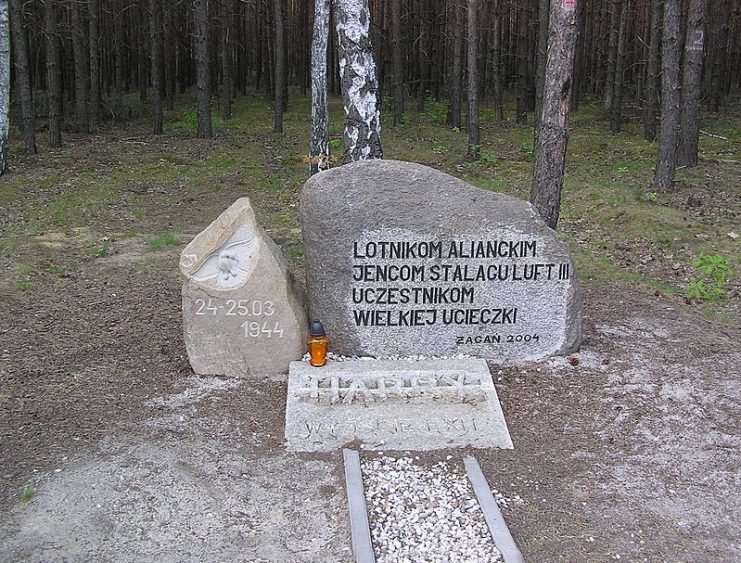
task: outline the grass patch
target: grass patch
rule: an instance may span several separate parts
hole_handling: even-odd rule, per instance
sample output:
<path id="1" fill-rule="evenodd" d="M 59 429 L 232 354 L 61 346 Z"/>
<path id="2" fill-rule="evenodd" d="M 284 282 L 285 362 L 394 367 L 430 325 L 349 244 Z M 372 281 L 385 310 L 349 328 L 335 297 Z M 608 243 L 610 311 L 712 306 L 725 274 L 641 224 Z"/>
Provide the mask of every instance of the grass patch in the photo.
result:
<path id="1" fill-rule="evenodd" d="M 686 295 L 689 299 L 700 301 L 715 302 L 726 297 L 727 293 L 726 285 L 733 276 L 733 273 L 728 263 L 723 256 L 717 255 L 707 255 L 702 253 L 698 259 L 692 263 L 702 273 L 702 277 L 689 283 L 686 289 Z"/>
<path id="2" fill-rule="evenodd" d="M 37 489 L 31 484 L 26 484 L 22 489 L 19 496 L 21 501 L 25 503 L 30 501 L 35 497 L 37 493 Z"/>
<path id="3" fill-rule="evenodd" d="M 165 127 L 170 130 L 180 132 L 196 132 L 198 124 L 198 115 L 196 106 L 190 106 L 176 113 L 168 118 L 165 122 Z M 221 130 L 224 126 L 224 120 L 218 115 L 218 111 L 213 106 L 211 109 L 211 123 L 213 131 Z"/>
<path id="4" fill-rule="evenodd" d="M 146 243 L 147 250 L 154 252 L 160 251 L 169 246 L 177 246 L 181 243 L 179 239 L 172 231 L 168 231 L 153 238 L 148 239 Z"/>
<path id="5" fill-rule="evenodd" d="M 111 248 L 111 241 L 107 239 L 103 239 L 100 243 L 95 245 L 90 248 L 90 255 L 94 258 L 100 258 L 109 255 Z"/>

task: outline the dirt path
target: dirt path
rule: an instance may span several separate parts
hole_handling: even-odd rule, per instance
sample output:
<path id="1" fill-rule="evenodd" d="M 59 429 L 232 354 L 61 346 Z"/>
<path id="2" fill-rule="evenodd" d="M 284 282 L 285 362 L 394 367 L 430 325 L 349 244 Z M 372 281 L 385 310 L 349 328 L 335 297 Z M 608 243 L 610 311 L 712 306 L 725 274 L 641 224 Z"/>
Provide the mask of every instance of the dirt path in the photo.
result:
<path id="1" fill-rule="evenodd" d="M 0 560 L 231 561 L 351 561 L 340 455 L 305 455 L 286 454 L 281 444 L 285 386 L 278 382 L 245 383 L 237 380 L 195 378 L 187 365 L 180 333 L 179 284 L 173 269 L 177 248 L 162 258 L 167 267 L 151 268 L 117 259 L 88 261 L 72 274 L 8 302 L 0 312 L 2 392 L 0 474 L 1 479 Z M 711 322 L 678 299 L 666 299 L 628 287 L 586 287 L 585 343 L 581 354 L 533 366 L 492 370 L 516 448 L 512 451 L 475 451 L 491 484 L 509 498 L 519 495 L 525 502 L 505 508 L 505 515 L 527 561 L 699 561 L 733 561 L 741 558 L 741 495 L 738 491 L 741 340 L 738 328 Z M 37 491 L 29 501 L 19 500 L 26 483 Z M 462 454 L 453 450 L 422 456 L 426 458 Z"/>

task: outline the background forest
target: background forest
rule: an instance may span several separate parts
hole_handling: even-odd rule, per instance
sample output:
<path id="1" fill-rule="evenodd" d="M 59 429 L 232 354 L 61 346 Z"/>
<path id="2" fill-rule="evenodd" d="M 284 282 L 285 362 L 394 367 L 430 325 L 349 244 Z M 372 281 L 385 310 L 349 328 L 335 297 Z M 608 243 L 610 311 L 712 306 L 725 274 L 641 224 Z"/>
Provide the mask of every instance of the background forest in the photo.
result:
<path id="1" fill-rule="evenodd" d="M 309 530 L 293 525 L 306 512 L 306 489 L 330 498 L 282 446 L 285 385 L 224 387 L 206 400 L 174 410 L 151 406 L 153 398 L 199 388 L 184 352 L 178 259 L 181 248 L 238 198 L 248 195 L 261 223 L 282 249 L 299 281 L 303 275 L 303 247 L 297 197 L 310 172 L 313 3 L 308 0 L 0 0 L 0 9 L 9 8 L 12 54 L 8 167 L 0 178 L 0 423 L 0 533 L 12 514 L 46 515 L 56 523 L 66 520 L 40 503 L 54 496 L 53 480 L 73 475 L 77 460 L 122 448 L 107 474 L 96 464 L 79 479 L 88 500 L 97 478 L 119 483 L 121 466 L 142 463 L 148 475 L 168 474 L 153 462 L 208 460 L 205 480 L 225 493 L 212 501 L 218 514 L 227 498 L 253 499 L 249 520 L 259 523 L 282 506 L 304 511 L 286 514 L 276 531 L 310 534 L 325 525 L 320 517 Z M 542 365 L 497 367 L 497 386 L 518 450 L 480 453 L 485 472 L 501 477 L 501 491 L 521 494 L 526 503 L 505 514 L 527 560 L 737 560 L 736 484 L 738 470 L 739 246 L 741 119 L 741 0 L 586 0 L 576 4 L 579 28 L 559 232 L 575 256 L 584 302 L 584 347 L 580 354 Z M 379 81 L 384 158 L 418 162 L 451 174 L 481 188 L 529 199 L 536 157 L 535 116 L 543 81 L 547 0 L 370 0 L 372 35 Z M 700 60 L 696 113 L 685 117 L 698 143 L 695 162 L 678 160 L 674 180 L 664 192 L 654 184 L 661 135 L 663 44 L 673 47 L 676 93 L 684 94 L 685 62 Z M 334 157 L 342 153 L 344 128 L 335 21 L 328 32 L 329 143 Z M 480 120 L 478 155 L 471 154 L 467 129 L 469 5 L 476 5 L 475 54 Z M 151 484 L 148 477 L 123 489 L 141 493 L 143 506 L 160 493 L 176 545 L 196 510 L 171 503 L 169 482 Z M 92 525 L 61 534 L 42 547 L 88 538 L 117 556 L 145 543 L 136 529 L 98 540 Z M 663 7 L 677 5 L 677 37 L 662 40 Z M 70 522 L 120 505 L 102 502 L 103 508 L 69 503 Z M 691 8 L 704 7 L 702 49 L 695 52 L 697 21 Z M 253 559 L 267 559 L 265 530 L 256 532 Z M 319 559 L 346 536 L 330 527 L 320 533 L 331 536 Z M 326 480 L 342 470 L 330 459 L 315 474 Z M 244 468 L 265 467 L 265 480 L 243 479 Z M 137 462 L 123 439 L 147 445 Z M 111 522 L 121 522 L 125 512 L 107 512 Z M 70 488 L 61 480 L 59 498 L 67 499 Z M 234 471 L 219 464 L 233 455 Z"/>
<path id="2" fill-rule="evenodd" d="M 26 155 L 43 154 L 37 160 L 22 160 L 20 143 L 14 143 L 10 162 L 20 174 L 6 179 L 1 198 L 12 206 L 33 204 L 27 197 L 39 182 L 23 180 L 23 170 L 35 175 L 33 164 L 47 171 L 38 189 L 53 188 L 50 216 L 35 208 L 38 221 L 92 229 L 88 220 L 61 217 L 95 207 L 100 214 L 136 181 L 156 183 L 158 174 L 188 191 L 198 187 L 183 169 L 194 167 L 207 183 L 223 172 L 238 175 L 274 207 L 267 221 L 290 228 L 290 237 L 279 234 L 291 252 L 300 254 L 293 197 L 306 176 L 310 116 L 311 58 L 314 7 L 308 0 L 222 1 L 103 0 L 73 1 L 9 1 L 13 52 L 11 138 L 23 137 Z M 725 296 L 734 269 L 738 194 L 738 89 L 741 84 L 741 1 L 596 0 L 578 3 L 576 59 L 571 93 L 572 141 L 567 159 L 564 229 L 590 248 L 600 243 L 590 233 L 594 222 L 607 240 L 634 233 L 638 239 L 591 249 L 589 261 L 635 266 L 620 276 L 641 277 L 646 260 L 662 262 L 661 273 L 651 272 L 653 282 L 701 301 Z M 535 146 L 533 131 L 544 84 L 549 1 L 370 0 L 371 32 L 376 54 L 385 156 L 431 164 L 484 187 L 526 197 L 525 185 L 532 174 Z M 666 197 L 650 176 L 656 160 L 662 97 L 681 130 L 678 163 L 684 174 Z M 342 152 L 342 111 L 336 106 L 340 89 L 336 33 L 318 29 L 327 39 L 332 153 Z M 462 133 L 466 75 L 475 75 L 483 133 L 474 150 Z M 711 234 L 688 235 L 672 231 L 697 211 L 724 220 Z M 80 172 L 69 168 L 69 162 L 87 162 L 106 177 L 106 185 L 78 181 Z M 132 209 L 123 231 L 135 232 L 146 214 Z M 151 222 L 144 230 L 189 230 L 172 220 L 168 226 Z M 698 136 L 702 136 L 705 168 L 695 171 Z M 109 150 L 119 164 L 101 165 L 97 150 Z M 217 144 L 188 144 L 189 137 L 211 137 L 215 129 Z M 140 136 L 147 130 L 170 134 L 158 143 Z M 662 78 L 662 56 L 677 67 Z M 184 203 L 183 195 L 169 194 L 166 206 Z M 672 18 L 678 37 L 661 32 Z M 26 267 L 15 262 L 13 270 L 24 279 Z M 111 242 L 107 238 L 95 252 L 107 253 Z M 329 10 L 329 0 L 317 0 L 316 9 Z M 685 91 L 679 122 L 679 90 Z M 12 234 L 4 245 L 12 255 Z M 198 219 L 219 213 L 216 206 Z M 266 123 L 273 114 L 272 134 Z M 227 206 L 232 193 L 218 204 Z"/>
<path id="3" fill-rule="evenodd" d="M 10 0 L 15 66 L 12 73 L 15 122 L 32 136 L 35 116 L 47 121 L 51 147 L 60 145 L 63 126 L 81 134 L 147 114 L 153 115 L 155 133 L 161 132 L 162 106 L 172 111 L 178 97 L 197 84 L 197 66 L 204 67 L 211 79 L 198 87 L 213 94 L 212 104 L 224 120 L 230 118 L 233 101 L 239 96 L 275 97 L 276 75 L 282 92 L 282 106 L 287 107 L 290 90 L 304 97 L 310 89 L 313 6 L 309 0 L 86 0 Z M 462 0 L 369 0 L 382 108 L 399 123 L 409 105 L 423 112 L 427 104 L 446 101 L 446 121 L 453 128 L 461 125 L 467 27 L 466 3 Z M 578 38 L 572 101 L 574 110 L 585 101 L 601 100 L 610 117 L 612 133 L 620 131 L 624 119 L 644 115 L 645 139 L 654 140 L 659 112 L 662 0 L 592 0 L 577 3 Z M 489 0 L 475 2 L 477 16 L 474 30 L 479 94 L 490 103 L 495 121 L 505 118 L 504 103 L 509 97 L 516 101 L 513 116 L 518 123 L 525 123 L 541 98 L 547 38 L 549 0 Z M 691 43 L 704 52 L 701 89 L 706 109 L 719 112 L 722 100 L 741 85 L 741 4 L 737 0 L 695 1 L 680 1 L 678 44 L 684 46 L 688 19 L 692 28 Z M 335 33 L 329 33 L 329 92 L 340 94 Z M 199 59 L 198 45 L 206 42 L 206 56 Z M 27 152 L 34 152 L 32 139 L 26 138 Z M 131 93 L 137 93 L 140 104 L 135 104 Z"/>

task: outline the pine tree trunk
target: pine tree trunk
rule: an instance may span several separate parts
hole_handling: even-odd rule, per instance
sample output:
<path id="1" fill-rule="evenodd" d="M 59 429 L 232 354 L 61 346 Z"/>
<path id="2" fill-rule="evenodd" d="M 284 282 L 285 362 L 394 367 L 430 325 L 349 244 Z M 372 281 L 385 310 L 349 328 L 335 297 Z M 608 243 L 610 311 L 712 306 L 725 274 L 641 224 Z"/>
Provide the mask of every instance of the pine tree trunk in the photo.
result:
<path id="1" fill-rule="evenodd" d="M 30 69 L 22 0 L 10 0 L 9 4 L 10 10 L 10 23 L 12 36 L 14 60 L 15 82 L 16 92 L 18 93 L 21 110 L 25 150 L 27 154 L 37 154 L 35 134 L 35 117 L 31 86 Z"/>
<path id="2" fill-rule="evenodd" d="M 123 5 L 123 0 L 116 0 L 113 8 L 114 12 L 113 16 L 114 20 L 114 43 L 115 65 L 115 87 L 118 92 L 123 92 L 126 88 L 125 81 L 125 45 Z"/>
<path id="3" fill-rule="evenodd" d="M 404 75 L 402 49 L 401 22 L 401 0 L 391 0 L 392 55 L 394 74 L 394 125 L 403 123 L 404 115 Z"/>
<path id="4" fill-rule="evenodd" d="M 535 152 L 535 169 L 530 200 L 550 228 L 556 228 L 560 212 L 560 204 L 568 136 L 568 127 L 576 42 L 577 36 L 576 0 L 552 1 L 549 26 L 548 56 L 546 66 L 541 122 Z"/>
<path id="5" fill-rule="evenodd" d="M 313 36 L 311 51 L 311 61 L 312 125 L 310 139 L 310 173 L 313 174 L 330 168 L 329 151 L 329 122 L 327 92 L 327 45 L 329 37 L 330 0 L 315 0 Z"/>
<path id="6" fill-rule="evenodd" d="M 7 158 L 8 154 L 8 145 L 10 98 L 10 37 L 8 4 L 6 0 L 0 0 L 0 176 L 7 170 L 8 166 Z"/>
<path id="7" fill-rule="evenodd" d="M 431 77 L 431 59 L 432 43 L 431 39 L 434 25 L 434 9 L 431 0 L 422 0 L 420 7 L 420 30 L 419 47 L 420 69 L 420 84 L 417 97 L 417 111 L 423 112 L 425 108 L 425 103 L 430 93 Z"/>
<path id="8" fill-rule="evenodd" d="M 612 102 L 610 110 L 611 130 L 615 135 L 621 131 L 622 121 L 623 92 L 626 51 L 627 20 L 630 7 L 630 0 L 622 0 L 619 28 L 612 98 Z"/>
<path id="9" fill-rule="evenodd" d="M 90 110 L 89 114 L 91 127 L 96 130 L 99 123 L 101 111 L 101 68 L 100 41 L 99 0 L 88 0 L 89 16 L 89 44 L 90 66 Z"/>
<path id="10" fill-rule="evenodd" d="M 539 0 L 538 7 L 538 31 L 536 77 L 536 99 L 534 121 L 536 136 L 542 110 L 543 89 L 545 76 L 545 69 L 547 54 L 548 30 L 548 24 L 550 8 L 550 0 Z"/>
<path id="11" fill-rule="evenodd" d="M 274 91 L 275 99 L 275 115 L 273 131 L 277 133 L 283 133 L 283 114 L 285 106 L 284 102 L 285 70 L 286 58 L 284 36 L 284 22 L 282 4 L 282 0 L 273 0 L 275 29 L 275 47 L 274 52 L 275 62 L 274 66 L 275 70 L 275 87 Z"/>
<path id="12" fill-rule="evenodd" d="M 437 24 L 437 19 L 433 19 L 445 11 L 441 4 L 440 0 L 432 0 L 433 4 L 433 8 L 430 15 L 431 19 L 430 33 L 432 34 L 430 42 L 431 47 L 430 54 L 431 61 L 434 61 L 433 65 L 435 69 L 431 72 L 430 91 L 431 98 L 439 99 L 442 88 L 442 73 L 438 70 L 447 67 L 444 61 L 445 53 L 444 42 L 442 38 L 442 34 Z"/>
<path id="13" fill-rule="evenodd" d="M 618 56 L 619 23 L 622 4 L 623 0 L 610 0 L 610 19 L 607 70 L 604 95 L 604 107 L 606 111 L 610 111 L 612 107 L 612 100 L 614 89 L 616 63 Z"/>
<path id="14" fill-rule="evenodd" d="M 577 34 L 580 39 L 577 43 L 577 49 L 575 55 L 575 69 L 573 77 L 571 101 L 571 105 L 572 111 L 577 111 L 581 98 L 585 80 L 585 75 L 584 71 L 585 63 L 585 39 L 582 39 L 582 35 L 585 25 L 585 15 L 584 2 L 579 2 L 577 6 Z"/>
<path id="15" fill-rule="evenodd" d="M 153 123 L 153 134 L 158 135 L 163 134 L 163 114 L 162 91 L 162 50 L 161 35 L 162 31 L 161 20 L 161 12 L 158 0 L 149 0 L 149 15 L 151 50 L 151 73 L 152 95 Z"/>
<path id="16" fill-rule="evenodd" d="M 694 167 L 698 162 L 698 144 L 699 136 L 701 84 L 703 65 L 703 57 L 705 34 L 705 16 L 707 4 L 707 0 L 691 0 L 689 7 L 687 29 L 684 52 L 681 105 L 680 116 L 680 133 L 678 153 L 678 162 L 679 166 Z"/>
<path id="17" fill-rule="evenodd" d="M 528 5 L 527 55 L 526 56 L 527 66 L 526 73 L 527 81 L 526 100 L 527 112 L 535 112 L 536 98 L 537 49 L 538 11 L 539 0 L 529 0 Z"/>
<path id="18" fill-rule="evenodd" d="M 139 0 L 138 8 L 139 12 L 139 24 L 138 28 L 139 42 L 137 47 L 138 63 L 138 83 L 140 102 L 144 105 L 147 101 L 147 95 L 148 79 L 147 68 L 149 67 L 147 53 L 147 46 L 149 38 L 149 27 L 147 19 L 147 11 L 146 4 L 147 0 Z"/>
<path id="19" fill-rule="evenodd" d="M 448 115 L 448 125 L 452 128 L 461 128 L 461 107 L 462 85 L 463 63 L 463 33 L 464 26 L 463 21 L 462 0 L 453 0 L 452 4 L 453 16 L 454 18 L 453 22 L 452 63 L 451 88 L 449 114 Z"/>
<path id="20" fill-rule="evenodd" d="M 601 11 L 597 5 L 592 5 L 592 24 L 593 48 L 590 74 L 591 78 L 590 91 L 592 95 L 596 95 L 600 88 L 601 70 L 601 65 L 603 62 L 603 43 L 601 35 L 602 21 L 604 18 L 600 17 Z"/>
<path id="21" fill-rule="evenodd" d="M 165 37 L 166 37 L 164 53 L 164 72 L 167 108 L 173 111 L 176 89 L 176 69 L 178 42 L 178 37 L 176 37 L 175 22 L 175 10 L 180 9 L 168 2 L 163 7 L 163 14 L 165 29 Z"/>
<path id="22" fill-rule="evenodd" d="M 680 101 L 679 65 L 680 53 L 680 15 L 679 0 L 665 0 L 664 5 L 662 48 L 661 134 L 654 180 L 654 187 L 657 191 L 666 192 L 672 188 L 676 164 Z"/>
<path id="23" fill-rule="evenodd" d="M 232 77 L 230 55 L 231 11 L 229 2 L 223 1 L 221 5 L 221 17 L 220 46 L 219 53 L 222 78 L 221 91 L 222 114 L 225 121 L 230 119 L 232 115 L 231 104 L 232 106 Z"/>
<path id="24" fill-rule="evenodd" d="M 299 78 L 300 96 L 306 96 L 307 90 L 310 86 L 310 72 L 311 66 L 310 61 L 311 39 L 311 34 L 309 30 L 310 14 L 310 0 L 301 0 L 300 11 L 301 19 L 300 24 L 301 32 L 300 53 L 297 60 L 297 74 Z"/>
<path id="25" fill-rule="evenodd" d="M 345 122 L 343 164 L 359 160 L 382 158 L 382 152 L 380 132 L 380 116 L 378 106 L 378 85 L 374 57 L 370 37 L 370 17 L 367 0 L 335 0 L 335 10 L 339 52 L 339 65 L 345 115 Z"/>
<path id="26" fill-rule="evenodd" d="M 657 119 L 659 105 L 660 53 L 661 36 L 663 13 L 663 4 L 662 0 L 652 0 L 651 9 L 651 26 L 647 73 L 646 103 L 644 115 L 644 139 L 652 143 L 656 139 Z"/>
<path id="27" fill-rule="evenodd" d="M 495 113 L 495 119 L 499 121 L 504 120 L 503 107 L 503 88 L 501 59 L 502 29 L 501 23 L 502 21 L 501 5 L 503 0 L 494 0 L 494 11 L 493 35 L 491 43 L 492 49 L 491 53 L 492 59 L 492 65 L 491 74 L 493 101 Z"/>
<path id="28" fill-rule="evenodd" d="M 71 4 L 73 46 L 74 56 L 75 98 L 77 118 L 77 127 L 78 133 L 85 135 L 89 134 L 88 99 L 88 67 L 87 63 L 88 59 L 83 32 L 82 21 L 79 4 L 74 0 Z"/>
<path id="29" fill-rule="evenodd" d="M 468 0 L 467 5 L 468 40 L 467 58 L 468 72 L 468 127 L 469 131 L 468 150 L 468 157 L 473 160 L 478 160 L 480 153 L 480 128 L 478 94 L 478 64 L 477 55 L 478 27 L 477 23 L 478 5 L 478 0 Z"/>
<path id="30" fill-rule="evenodd" d="M 211 92 L 210 81 L 210 64 L 208 42 L 207 0 L 194 0 L 195 40 L 197 82 L 198 97 L 197 102 L 197 120 L 198 124 L 197 133 L 198 138 L 208 139 L 212 138 L 211 114 L 210 105 Z"/>
<path id="31" fill-rule="evenodd" d="M 281 0 L 281 16 L 283 23 L 283 43 L 282 47 L 283 67 L 283 80 L 282 82 L 283 94 L 281 102 L 283 107 L 284 114 L 288 108 L 288 88 L 290 72 L 288 40 L 286 30 L 288 23 L 287 3 L 285 0 Z"/>
<path id="32" fill-rule="evenodd" d="M 716 28 L 714 31 L 714 39 L 713 60 L 711 78 L 711 85 L 708 104 L 710 111 L 716 113 L 720 111 L 720 103 L 724 92 L 723 83 L 723 73 L 724 63 L 728 56 L 727 48 L 731 10 L 731 4 L 730 0 L 715 0 L 716 8 Z"/>
<path id="33" fill-rule="evenodd" d="M 47 89 L 47 97 L 49 128 L 49 147 L 58 147 L 62 145 L 62 134 L 61 129 L 63 108 L 61 76 L 61 51 L 58 33 L 58 15 L 56 3 L 47 0 L 45 4 L 45 28 L 46 40 L 45 44 Z"/>
<path id="34" fill-rule="evenodd" d="M 527 119 L 528 94 L 527 89 L 527 70 L 528 66 L 527 57 L 527 50 L 528 36 L 527 32 L 528 24 L 528 11 L 524 4 L 519 5 L 517 12 L 517 31 L 516 54 L 517 68 L 516 91 L 516 122 L 520 124 L 527 124 Z"/>

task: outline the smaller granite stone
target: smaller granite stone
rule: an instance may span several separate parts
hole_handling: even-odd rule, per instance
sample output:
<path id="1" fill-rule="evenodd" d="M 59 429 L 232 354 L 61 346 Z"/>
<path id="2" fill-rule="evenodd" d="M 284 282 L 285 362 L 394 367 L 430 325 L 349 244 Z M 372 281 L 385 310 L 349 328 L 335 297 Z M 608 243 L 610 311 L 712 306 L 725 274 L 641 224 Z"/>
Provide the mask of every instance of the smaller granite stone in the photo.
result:
<path id="1" fill-rule="evenodd" d="M 296 290 L 285 260 L 280 250 L 258 224 L 248 198 L 241 198 L 226 210 L 182 251 L 179 268 L 185 277 L 182 293 L 183 320 L 186 349 L 193 370 L 199 375 L 260 376 L 285 373 L 291 361 L 301 358 L 304 353 L 308 322 L 302 298 Z"/>

